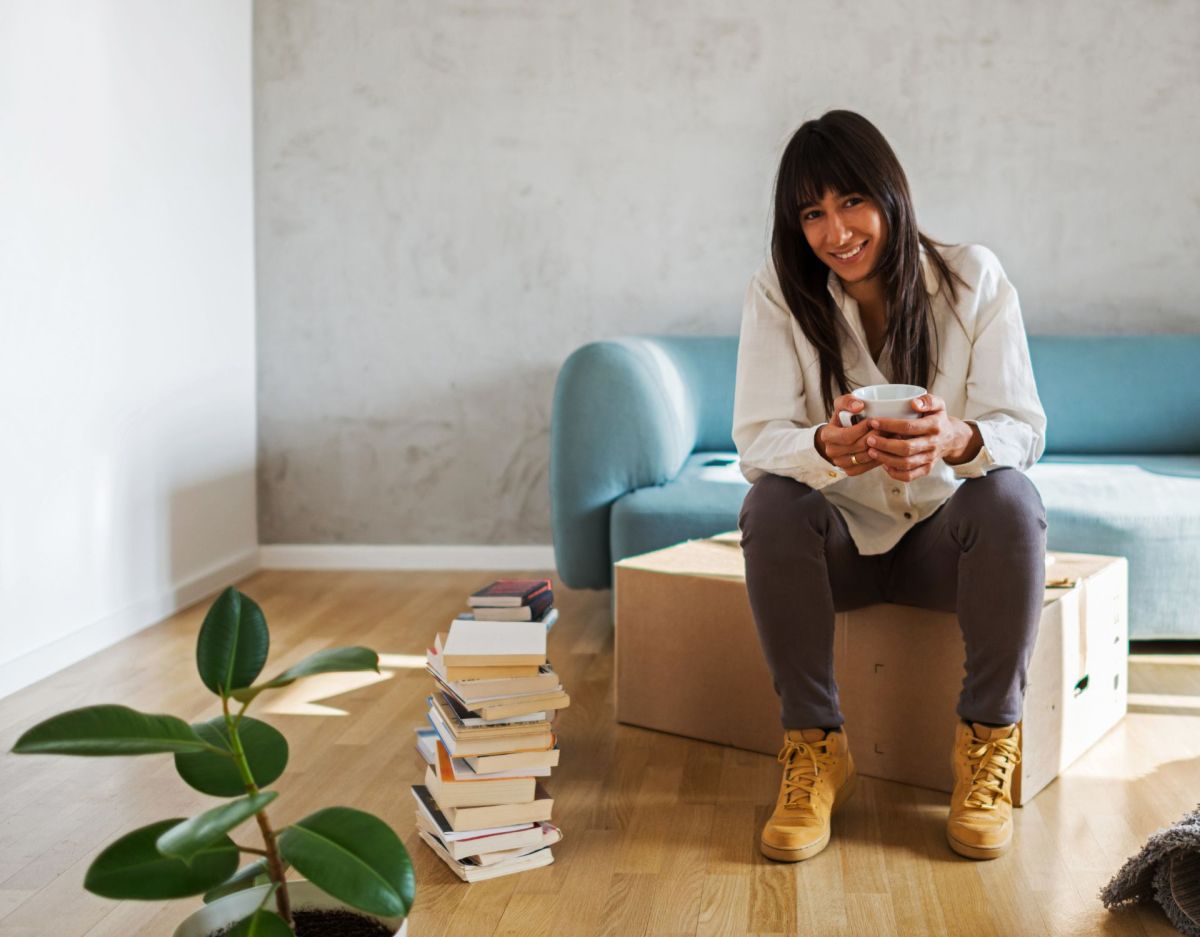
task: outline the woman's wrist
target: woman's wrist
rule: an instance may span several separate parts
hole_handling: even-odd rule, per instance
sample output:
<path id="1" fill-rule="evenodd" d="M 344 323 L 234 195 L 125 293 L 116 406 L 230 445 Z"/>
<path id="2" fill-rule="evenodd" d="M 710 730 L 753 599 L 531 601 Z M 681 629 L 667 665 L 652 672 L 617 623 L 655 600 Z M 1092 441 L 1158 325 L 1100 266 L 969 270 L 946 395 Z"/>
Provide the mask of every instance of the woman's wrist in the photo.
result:
<path id="1" fill-rule="evenodd" d="M 826 454 L 824 443 L 822 439 L 822 430 L 830 424 L 824 423 L 818 426 L 814 435 L 814 445 L 819 455 L 826 461 L 830 461 Z"/>
<path id="2" fill-rule="evenodd" d="M 976 424 L 956 419 L 954 421 L 957 436 L 960 441 L 944 456 L 944 460 L 947 464 L 954 465 L 963 464 L 969 462 L 977 456 L 984 442 Z"/>

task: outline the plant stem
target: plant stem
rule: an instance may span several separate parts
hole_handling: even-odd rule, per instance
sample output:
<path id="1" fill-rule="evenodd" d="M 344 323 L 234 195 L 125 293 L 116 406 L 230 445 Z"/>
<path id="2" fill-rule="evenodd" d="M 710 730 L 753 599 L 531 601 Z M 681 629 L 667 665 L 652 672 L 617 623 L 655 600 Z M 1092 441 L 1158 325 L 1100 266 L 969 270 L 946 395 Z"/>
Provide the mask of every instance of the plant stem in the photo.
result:
<path id="1" fill-rule="evenodd" d="M 260 810 L 255 815 L 263 837 L 269 877 L 278 887 L 275 894 L 278 913 L 288 926 L 294 928 L 284 870 L 281 858 L 278 851 L 275 834 L 264 810 Z M 228 697 L 222 696 L 222 705 L 233 755 L 247 792 L 251 795 L 257 794 L 259 790 L 251 772 L 237 730 L 238 721 L 230 714 Z"/>
<path id="2" fill-rule="evenodd" d="M 283 866 L 276 845 L 276 838 L 265 812 L 260 810 L 255 816 L 260 828 L 267 847 L 266 851 L 269 874 L 270 878 L 279 885 L 276 894 L 276 902 L 278 913 L 290 927 L 294 926 L 290 908 L 290 904 Z"/>
<path id="3" fill-rule="evenodd" d="M 235 843 L 236 848 L 241 852 L 265 857 L 269 854 L 264 850 Z"/>

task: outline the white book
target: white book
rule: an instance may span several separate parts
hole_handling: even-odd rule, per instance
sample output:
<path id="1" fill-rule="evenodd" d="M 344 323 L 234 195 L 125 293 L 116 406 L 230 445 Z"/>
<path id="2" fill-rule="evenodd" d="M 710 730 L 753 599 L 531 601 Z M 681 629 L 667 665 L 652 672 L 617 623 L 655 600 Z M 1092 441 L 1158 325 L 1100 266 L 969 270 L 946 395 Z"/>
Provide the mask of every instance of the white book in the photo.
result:
<path id="1" fill-rule="evenodd" d="M 544 831 L 542 844 L 496 851 L 470 857 L 473 862 L 479 866 L 486 867 L 524 857 L 561 840 L 561 833 L 557 827 L 549 827 L 554 832 Z M 543 827 L 550 826 L 543 823 Z"/>
<path id="2" fill-rule="evenodd" d="M 499 854 L 511 859 L 513 850 L 532 851 L 553 844 L 561 839 L 562 835 L 558 828 L 548 823 L 540 823 L 521 830 L 470 836 L 462 839 L 447 840 L 440 829 L 419 809 L 415 814 L 416 826 L 437 839 L 450 855 L 457 860 L 473 859 L 483 865 L 482 856 Z"/>
<path id="3" fill-rule="evenodd" d="M 451 625 L 443 652 L 443 658 L 446 666 L 486 666 L 490 664 L 544 664 L 546 659 L 546 629 L 540 622 L 490 622 L 455 620 Z"/>
<path id="4" fill-rule="evenodd" d="M 463 760 L 472 768 L 482 774 L 490 774 L 500 770 L 533 770 L 533 767 L 549 769 L 558 765 L 560 750 L 556 747 L 548 750 L 505 753 L 477 756 L 465 756 Z"/>
<path id="5" fill-rule="evenodd" d="M 480 609 L 479 611 L 485 614 L 478 614 L 471 612 L 460 613 L 456 620 L 514 620 L 494 618 L 491 614 L 498 609 Z M 542 618 L 538 619 L 547 629 L 551 628 L 557 621 L 559 616 L 559 611 L 557 607 L 551 607 L 543 616 Z"/>
<path id="6" fill-rule="evenodd" d="M 437 829 L 439 837 L 448 843 L 533 829 L 540 824 L 531 821 L 468 831 L 458 831 L 453 829 L 429 792 L 423 785 L 412 785 L 411 792 L 419 812 Z"/>
<path id="7" fill-rule="evenodd" d="M 419 828 L 418 833 L 422 839 L 462 880 L 469 882 L 486 880 L 548 865 L 553 862 L 552 850 L 548 847 L 542 848 L 528 855 L 487 866 L 479 866 L 458 861 L 449 855 L 438 840 Z"/>
<path id="8" fill-rule="evenodd" d="M 538 712 L 490 720 L 477 716 L 470 716 L 460 717 L 464 725 L 474 727 L 496 725 L 505 725 L 548 721 L 550 717 L 550 711 L 542 711 Z"/>
<path id="9" fill-rule="evenodd" d="M 452 758 L 451 763 L 454 780 L 470 780 L 524 777 L 549 777 L 552 770 L 550 766 L 543 766 L 483 773 L 476 771 L 465 758 Z M 437 769 L 437 753 L 436 748 L 438 737 L 435 731 L 428 727 L 418 727 L 414 729 L 417 735 L 417 745 L 418 751 L 427 764 Z"/>

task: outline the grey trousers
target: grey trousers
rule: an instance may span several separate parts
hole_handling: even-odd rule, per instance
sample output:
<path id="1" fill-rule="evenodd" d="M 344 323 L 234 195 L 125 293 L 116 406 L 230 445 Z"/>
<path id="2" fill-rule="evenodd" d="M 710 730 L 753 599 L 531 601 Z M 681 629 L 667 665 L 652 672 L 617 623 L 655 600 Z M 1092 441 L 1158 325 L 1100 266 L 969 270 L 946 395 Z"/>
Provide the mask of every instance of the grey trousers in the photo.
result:
<path id="1" fill-rule="evenodd" d="M 968 721 L 1009 724 L 1021 719 L 1028 664 L 1041 616 L 1045 580 L 1046 514 L 1038 491 L 1022 472 L 1005 467 L 965 481 L 934 514 L 917 524 L 886 554 L 860 556 L 841 514 L 820 492 L 787 477 L 768 475 L 756 481 L 745 498 L 739 519 L 749 598 L 765 657 L 782 703 L 782 721 L 785 728 L 837 727 L 843 724 L 833 669 L 834 613 L 886 602 L 957 613 L 966 648 L 965 677 L 957 708 L 958 716 Z"/>

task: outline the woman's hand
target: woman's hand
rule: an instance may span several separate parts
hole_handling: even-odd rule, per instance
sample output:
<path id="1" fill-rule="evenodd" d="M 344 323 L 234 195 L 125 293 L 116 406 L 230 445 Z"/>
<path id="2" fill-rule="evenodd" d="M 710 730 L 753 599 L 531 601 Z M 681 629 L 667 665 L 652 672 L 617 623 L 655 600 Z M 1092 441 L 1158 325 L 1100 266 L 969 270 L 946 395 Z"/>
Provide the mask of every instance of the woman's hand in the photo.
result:
<path id="1" fill-rule="evenodd" d="M 843 469 L 848 476 L 860 475 L 881 464 L 867 455 L 866 435 L 871 431 L 866 420 L 847 428 L 840 425 L 839 414 L 843 411 L 853 414 L 860 413 L 865 405 L 858 397 L 848 394 L 837 397 L 833 402 L 833 414 L 828 423 L 820 427 L 815 438 L 815 445 L 820 455 L 833 465 Z"/>
<path id="2" fill-rule="evenodd" d="M 971 425 L 946 415 L 944 401 L 935 395 L 927 394 L 913 400 L 913 407 L 921 415 L 911 420 L 878 418 L 864 422 L 870 431 L 865 440 L 868 448 L 868 457 L 882 465 L 891 478 L 907 482 L 929 474 L 938 459 L 944 459 L 952 464 L 969 460 L 966 456 L 972 447 L 978 452 L 975 436 L 979 433 Z"/>

